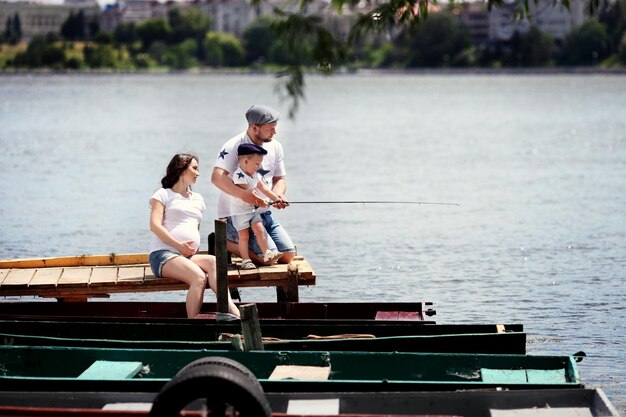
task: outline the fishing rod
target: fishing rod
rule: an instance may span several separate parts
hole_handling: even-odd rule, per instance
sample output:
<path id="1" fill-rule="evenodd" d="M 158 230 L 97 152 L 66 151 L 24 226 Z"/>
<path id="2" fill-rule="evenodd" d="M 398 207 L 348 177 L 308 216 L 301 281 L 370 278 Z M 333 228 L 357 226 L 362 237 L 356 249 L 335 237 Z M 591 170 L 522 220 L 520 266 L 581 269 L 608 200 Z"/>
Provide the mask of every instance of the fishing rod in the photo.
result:
<path id="1" fill-rule="evenodd" d="M 296 204 L 363 204 L 361 205 L 369 204 L 397 204 L 420 205 L 443 205 L 457 206 L 461 205 L 457 203 L 443 202 L 437 202 L 415 201 L 392 201 L 370 200 L 352 201 L 287 201 L 283 202 L 287 205 Z M 270 201 L 266 204 L 271 205 L 280 203 L 280 201 Z"/>

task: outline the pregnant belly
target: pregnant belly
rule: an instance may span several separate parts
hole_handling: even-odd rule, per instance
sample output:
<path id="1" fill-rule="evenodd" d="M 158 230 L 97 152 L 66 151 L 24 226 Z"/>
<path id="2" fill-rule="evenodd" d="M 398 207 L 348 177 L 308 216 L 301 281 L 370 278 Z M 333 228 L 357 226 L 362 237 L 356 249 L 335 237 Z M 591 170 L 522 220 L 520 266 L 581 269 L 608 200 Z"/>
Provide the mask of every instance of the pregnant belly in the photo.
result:
<path id="1" fill-rule="evenodd" d="M 200 245 L 200 235 L 196 225 L 192 227 L 179 227 L 175 228 L 170 232 L 174 238 L 180 242 L 185 242 L 192 241 L 191 246 L 193 249 L 197 249 Z"/>

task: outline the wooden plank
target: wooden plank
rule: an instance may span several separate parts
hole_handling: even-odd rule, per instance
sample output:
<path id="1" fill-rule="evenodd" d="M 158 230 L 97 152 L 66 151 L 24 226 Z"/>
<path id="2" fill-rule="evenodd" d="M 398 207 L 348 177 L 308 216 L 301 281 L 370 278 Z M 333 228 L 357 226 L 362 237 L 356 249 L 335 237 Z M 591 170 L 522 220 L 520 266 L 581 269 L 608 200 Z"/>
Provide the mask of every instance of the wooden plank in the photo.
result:
<path id="1" fill-rule="evenodd" d="M 259 270 L 258 268 L 256 269 L 246 270 L 238 269 L 236 270 L 237 274 L 239 280 L 259 280 L 260 278 Z"/>
<path id="2" fill-rule="evenodd" d="M 10 270 L 8 269 L 0 269 L 0 285 L 1 285 L 8 274 Z"/>
<path id="3" fill-rule="evenodd" d="M 82 268 L 64 268 L 61 276 L 58 282 L 58 285 L 83 285 L 87 286 L 88 285 L 92 270 L 90 267 L 86 268 Z"/>
<path id="4" fill-rule="evenodd" d="M 118 269 L 118 274 L 117 285 L 132 285 L 143 284 L 145 267 L 141 266 L 136 268 L 136 266 L 132 267 L 125 266 Z"/>
<path id="5" fill-rule="evenodd" d="M 36 271 L 35 269 L 11 269 L 5 278 L 2 283 L 2 287 L 26 287 L 31 280 L 34 275 Z"/>
<path id="6" fill-rule="evenodd" d="M 326 399 L 296 399 L 288 400 L 288 402 L 286 414 L 291 415 L 313 415 L 311 414 L 329 416 L 340 415 L 340 398 L 328 398 Z"/>
<path id="7" fill-rule="evenodd" d="M 112 266 L 105 266 L 103 267 L 94 267 L 89 281 L 89 285 L 92 286 L 98 284 L 115 284 L 117 281 L 118 271 L 118 267 Z"/>
<path id="8" fill-rule="evenodd" d="M 149 263 L 148 254 L 112 254 L 106 255 L 85 255 L 65 257 L 39 258 L 7 260 L 0 260 L 0 268 L 35 268 L 58 267 L 71 267 L 90 266 L 111 265 L 134 264 Z"/>
<path id="9" fill-rule="evenodd" d="M 142 362 L 118 361 L 97 360 L 88 368 L 77 377 L 77 379 L 96 380 L 116 380 L 132 378 L 140 372 L 143 366 Z"/>
<path id="10" fill-rule="evenodd" d="M 155 276 L 150 266 L 145 266 L 144 269 L 144 282 L 145 284 L 149 284 L 155 281 L 160 279 Z"/>
<path id="11" fill-rule="evenodd" d="M 71 267 L 90 266 L 135 265 L 149 263 L 149 254 L 145 253 L 129 254 L 118 254 L 112 253 L 107 255 L 86 255 L 62 257 L 36 258 L 10 259 L 0 260 L 0 269 L 10 269 L 17 268 L 21 269 L 28 268 Z M 206 254 L 206 251 L 199 251 L 198 254 Z"/>
<path id="12" fill-rule="evenodd" d="M 52 287 L 56 286 L 63 270 L 62 268 L 43 268 L 37 270 L 34 275 L 33 278 L 29 284 L 30 287 Z"/>
<path id="13" fill-rule="evenodd" d="M 536 384 L 554 384 L 555 382 L 562 383 L 568 382 L 567 380 L 564 369 L 527 369 L 527 378 L 529 383 Z"/>
<path id="14" fill-rule="evenodd" d="M 376 313 L 375 320 L 387 320 L 385 321 L 392 320 L 398 320 L 399 318 L 399 312 L 397 311 L 377 311 Z"/>
<path id="15" fill-rule="evenodd" d="M 419 312 L 409 312 L 401 311 L 398 316 L 398 320 L 404 320 L 411 321 L 420 320 L 421 313 Z"/>
<path id="16" fill-rule="evenodd" d="M 282 380 L 286 379 L 293 380 L 328 380 L 330 373 L 330 367 L 303 366 L 291 365 L 278 365 L 271 374 L 268 379 L 271 380 Z"/>
<path id="17" fill-rule="evenodd" d="M 507 384 L 523 384 L 527 383 L 527 375 L 525 369 L 497 369 L 481 368 L 482 381 L 486 383 Z"/>
<path id="18" fill-rule="evenodd" d="M 57 267 L 5 269 L 0 269 L 0 296 L 14 296 L 35 295 L 58 298 L 79 297 L 102 297 L 112 293 L 187 290 L 187 284 L 171 279 L 156 278 L 147 263 L 116 267 L 111 265 L 97 266 L 69 267 L 65 268 Z M 253 270 L 240 271 L 236 266 L 230 265 L 228 269 L 228 286 L 233 287 L 253 287 L 288 286 L 288 265 L 283 264 L 263 266 Z M 306 260 L 295 260 L 299 275 L 298 285 L 314 285 L 316 277 Z M 135 260 L 147 260 L 147 254 L 138 254 Z M 94 262 L 95 256 L 85 261 Z M 103 254 L 99 259 L 109 258 Z M 126 255 L 131 257 L 136 255 Z M 303 275 L 302 270 L 306 271 Z"/>
<path id="19" fill-rule="evenodd" d="M 490 412 L 491 417 L 592 417 L 593 415 L 589 408 L 577 407 L 556 407 L 552 408 L 538 408 L 516 409 L 491 409 Z"/>

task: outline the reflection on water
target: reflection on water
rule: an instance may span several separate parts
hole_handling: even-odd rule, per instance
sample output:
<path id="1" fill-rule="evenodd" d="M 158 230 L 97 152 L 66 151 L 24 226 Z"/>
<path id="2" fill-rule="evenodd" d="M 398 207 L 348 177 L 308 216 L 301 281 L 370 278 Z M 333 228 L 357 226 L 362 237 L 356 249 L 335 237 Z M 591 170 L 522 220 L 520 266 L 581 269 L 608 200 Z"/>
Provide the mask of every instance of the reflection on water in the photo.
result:
<path id="1" fill-rule="evenodd" d="M 304 300 L 433 300 L 439 322 L 522 322 L 529 334 L 528 352 L 570 354 L 582 350 L 589 356 L 579 365 L 584 383 L 604 388 L 623 414 L 626 410 L 624 349 L 626 228 L 626 77 L 600 76 L 352 75 L 307 79 L 307 97 L 295 121 L 282 119 L 278 136 L 286 150 L 290 199 L 295 200 L 411 200 L 457 202 L 461 206 L 365 205 L 294 205 L 278 215 L 318 274 L 318 285 L 301 291 Z M 146 251 L 149 239 L 147 200 L 155 189 L 173 152 L 192 151 L 200 156 L 201 177 L 196 188 L 209 203 L 201 233 L 206 236 L 212 228 L 217 194 L 208 180 L 219 145 L 245 127 L 243 113 L 252 103 L 264 103 L 288 111 L 274 93 L 271 76 L 187 75 L 109 75 L 105 76 L 0 76 L 0 258 Z M 116 295 L 117 299 L 184 300 L 182 293 Z M 243 289 L 244 301 L 269 300 L 275 296 L 272 289 Z"/>

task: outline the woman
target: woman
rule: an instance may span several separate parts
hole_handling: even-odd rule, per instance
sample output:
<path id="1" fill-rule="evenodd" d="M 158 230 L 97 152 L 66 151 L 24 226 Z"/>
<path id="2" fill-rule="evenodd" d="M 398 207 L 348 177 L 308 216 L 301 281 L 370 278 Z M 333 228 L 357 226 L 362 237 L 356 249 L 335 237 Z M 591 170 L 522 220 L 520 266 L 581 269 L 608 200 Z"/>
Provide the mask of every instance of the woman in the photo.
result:
<path id="1" fill-rule="evenodd" d="M 215 257 L 211 255 L 196 255 L 200 242 L 199 228 L 203 212 L 206 208 L 203 197 L 198 193 L 192 192 L 191 185 L 195 183 L 199 175 L 198 158 L 190 154 L 176 154 L 169 163 L 165 177 L 161 180 L 162 188 L 155 192 L 150 199 L 151 210 L 150 221 L 150 229 L 154 233 L 150 245 L 150 262 L 151 268 L 156 277 L 164 277 L 176 279 L 190 285 L 186 300 L 186 310 L 188 318 L 194 318 L 200 311 L 207 282 L 212 290 L 216 291 L 216 266 Z M 239 317 L 239 311 L 228 294 L 229 313 Z"/>

